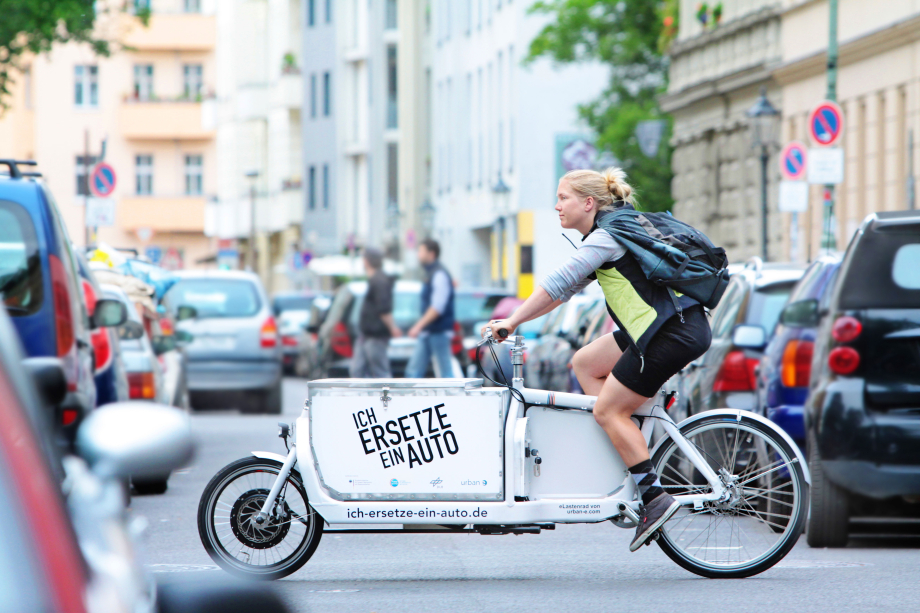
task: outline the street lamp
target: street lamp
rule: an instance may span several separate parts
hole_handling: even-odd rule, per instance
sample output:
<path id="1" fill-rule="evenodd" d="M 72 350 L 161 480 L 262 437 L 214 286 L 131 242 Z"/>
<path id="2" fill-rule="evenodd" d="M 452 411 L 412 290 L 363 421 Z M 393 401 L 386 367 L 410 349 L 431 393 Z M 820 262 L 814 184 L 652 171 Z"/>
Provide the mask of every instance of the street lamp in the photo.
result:
<path id="1" fill-rule="evenodd" d="M 256 196 L 256 181 L 259 176 L 259 170 L 249 170 L 245 175 L 250 181 L 250 222 L 249 245 L 247 256 L 248 266 L 251 272 L 255 272 L 256 261 L 255 258 L 255 244 Z"/>
<path id="2" fill-rule="evenodd" d="M 747 111 L 753 140 L 752 146 L 761 148 L 761 196 L 762 218 L 762 257 L 765 262 L 768 258 L 768 189 L 767 171 L 770 153 L 770 149 L 775 146 L 777 123 L 776 119 L 781 114 L 769 101 L 766 92 L 766 86 L 761 86 L 760 95 L 752 108 Z"/>

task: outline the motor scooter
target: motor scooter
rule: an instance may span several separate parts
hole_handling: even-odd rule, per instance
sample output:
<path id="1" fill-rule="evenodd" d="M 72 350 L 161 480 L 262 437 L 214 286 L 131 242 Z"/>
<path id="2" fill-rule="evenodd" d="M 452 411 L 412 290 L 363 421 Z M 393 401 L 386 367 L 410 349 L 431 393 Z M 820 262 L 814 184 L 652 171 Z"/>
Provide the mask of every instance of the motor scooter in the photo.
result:
<path id="1" fill-rule="evenodd" d="M 559 524 L 609 522 L 628 530 L 639 522 L 640 496 L 625 464 L 592 413 L 596 397 L 525 388 L 523 378 L 523 337 L 512 338 L 512 381 L 485 388 L 482 379 L 329 379 L 310 382 L 304 408 L 292 427 L 280 423 L 287 454 L 258 451 L 219 470 L 202 494 L 197 522 L 202 543 L 214 562 L 232 574 L 266 580 L 282 578 L 301 568 L 315 552 L 324 532 L 415 534 L 421 533 L 538 534 Z M 664 488 L 681 503 L 681 509 L 651 538 L 675 562 L 692 573 L 711 578 L 749 577 L 772 567 L 794 547 L 806 520 L 810 475 L 803 455 L 788 435 L 765 418 L 745 410 L 723 409 L 702 412 L 676 424 L 667 413 L 677 395 L 664 389 L 633 414 L 650 447 L 651 460 Z M 500 342 L 488 332 L 480 347 Z M 653 442 L 656 423 L 664 434 Z"/>

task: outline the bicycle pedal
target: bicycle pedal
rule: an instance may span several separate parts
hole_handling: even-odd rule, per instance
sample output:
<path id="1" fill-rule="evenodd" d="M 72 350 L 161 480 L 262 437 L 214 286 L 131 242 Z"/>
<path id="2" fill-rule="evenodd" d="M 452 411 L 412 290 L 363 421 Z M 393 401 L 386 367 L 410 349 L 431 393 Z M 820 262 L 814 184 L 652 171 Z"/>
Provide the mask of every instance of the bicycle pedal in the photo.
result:
<path id="1" fill-rule="evenodd" d="M 661 533 L 660 529 L 654 532 L 650 538 L 646 541 L 645 546 L 649 546 L 654 542 L 658 540 L 661 534 Z"/>

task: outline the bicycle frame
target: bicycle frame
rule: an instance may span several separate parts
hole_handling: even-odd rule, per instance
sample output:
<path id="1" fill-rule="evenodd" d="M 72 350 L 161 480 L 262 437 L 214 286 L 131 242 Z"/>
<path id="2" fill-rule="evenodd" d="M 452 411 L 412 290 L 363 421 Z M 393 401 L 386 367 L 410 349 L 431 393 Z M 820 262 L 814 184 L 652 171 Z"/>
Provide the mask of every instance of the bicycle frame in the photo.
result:
<path id="1" fill-rule="evenodd" d="M 325 486 L 321 467 L 311 439 L 314 426 L 309 399 L 293 429 L 293 441 L 287 456 L 262 452 L 253 452 L 257 457 L 275 460 L 282 464 L 278 476 L 256 520 L 260 524 L 268 518 L 291 470 L 297 465 L 311 506 L 327 523 L 349 531 L 367 531 L 357 528 L 361 524 L 404 524 L 415 532 L 425 528 L 442 531 L 445 525 L 478 526 L 531 526 L 547 528 L 556 523 L 589 523 L 612 520 L 622 527 L 632 527 L 638 520 L 639 496 L 634 482 L 606 436 L 592 418 L 595 397 L 525 388 L 521 376 L 515 376 L 511 386 L 523 399 L 524 403 L 509 397 L 504 413 L 501 477 L 504 481 L 501 500 L 437 500 L 385 499 L 349 498 Z M 555 495 L 551 492 L 536 499 L 528 498 L 527 470 L 535 461 L 527 441 L 528 412 L 536 409 L 558 411 L 566 423 L 577 423 L 582 432 L 590 432 L 593 438 L 606 444 L 587 450 L 595 456 L 599 467 L 612 466 L 606 476 L 622 474 L 622 482 L 606 495 L 576 496 Z M 722 480 L 699 453 L 694 445 L 685 439 L 656 396 L 634 413 L 647 443 L 651 443 L 655 423 L 659 422 L 667 436 L 673 439 L 686 457 L 706 479 L 711 487 L 711 492 L 675 496 L 682 504 L 701 509 L 705 502 L 727 499 L 728 493 Z M 367 380 L 367 385 L 384 385 L 381 381 Z M 519 365 L 515 364 L 515 375 L 520 375 Z"/>

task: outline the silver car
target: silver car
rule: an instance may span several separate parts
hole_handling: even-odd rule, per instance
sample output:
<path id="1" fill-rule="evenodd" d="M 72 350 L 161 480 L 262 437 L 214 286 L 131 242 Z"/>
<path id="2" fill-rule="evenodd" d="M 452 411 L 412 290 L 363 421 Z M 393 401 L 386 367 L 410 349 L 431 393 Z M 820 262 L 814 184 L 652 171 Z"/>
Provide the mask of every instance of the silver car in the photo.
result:
<path id="1" fill-rule="evenodd" d="M 170 313 L 176 314 L 177 329 L 190 332 L 194 339 L 186 348 L 188 363 L 188 386 L 191 393 L 193 406 L 199 405 L 203 394 L 216 395 L 227 400 L 227 392 L 234 397 L 232 402 L 244 412 L 280 414 L 281 410 L 281 349 L 277 325 L 261 281 L 255 274 L 238 271 L 181 271 L 177 273 L 178 280 L 164 296 L 161 302 Z"/>

